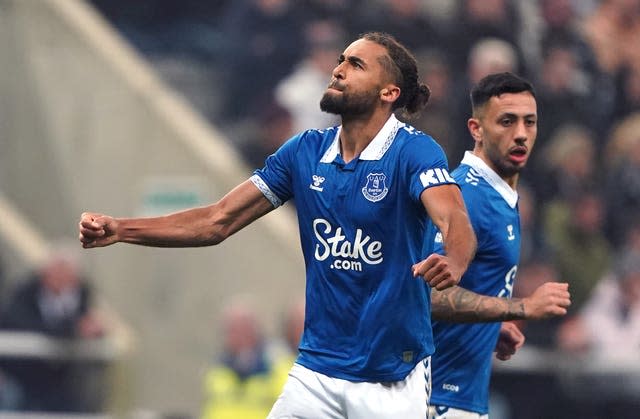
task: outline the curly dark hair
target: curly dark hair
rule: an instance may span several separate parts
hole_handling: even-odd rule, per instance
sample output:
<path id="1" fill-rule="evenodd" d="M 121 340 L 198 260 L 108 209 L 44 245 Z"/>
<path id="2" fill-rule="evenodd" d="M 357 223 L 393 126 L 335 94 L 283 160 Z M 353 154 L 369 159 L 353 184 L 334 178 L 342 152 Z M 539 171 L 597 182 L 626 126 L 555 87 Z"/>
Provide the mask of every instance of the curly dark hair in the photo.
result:
<path id="1" fill-rule="evenodd" d="M 403 109 L 405 117 L 410 117 L 420 112 L 427 105 L 430 95 L 430 90 L 428 86 L 418 81 L 418 73 L 416 60 L 412 53 L 391 35 L 383 32 L 368 32 L 361 35 L 359 39 L 364 39 L 368 41 L 374 42 L 382 46 L 387 50 L 388 56 L 381 59 L 381 63 L 388 73 L 392 75 L 396 84 L 399 86 L 401 90 L 400 97 L 394 102 L 392 110 Z"/>

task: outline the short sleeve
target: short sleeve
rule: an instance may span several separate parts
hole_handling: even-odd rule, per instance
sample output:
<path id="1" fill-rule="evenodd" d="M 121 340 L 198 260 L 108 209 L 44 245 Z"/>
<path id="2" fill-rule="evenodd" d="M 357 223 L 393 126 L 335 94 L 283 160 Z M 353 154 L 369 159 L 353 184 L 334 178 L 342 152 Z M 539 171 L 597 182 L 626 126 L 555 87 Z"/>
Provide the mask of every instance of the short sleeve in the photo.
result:
<path id="1" fill-rule="evenodd" d="M 293 196 L 293 172 L 297 163 L 295 156 L 299 146 L 301 135 L 296 135 L 287 141 L 273 154 L 268 157 L 263 168 L 255 171 L 250 179 L 273 205 L 276 208 L 282 205 Z"/>
<path id="2" fill-rule="evenodd" d="M 403 156 L 406 162 L 409 179 L 409 189 L 412 199 L 419 202 L 421 193 L 428 188 L 448 184 L 457 184 L 448 172 L 448 164 L 446 156 L 439 144 L 429 136 L 419 132 L 412 140 L 408 142 L 404 151 Z"/>
<path id="3" fill-rule="evenodd" d="M 471 186 L 464 183 L 461 187 L 462 195 L 471 225 L 478 240 L 478 249 L 485 248 L 487 240 L 494 235 L 490 233 L 492 228 L 490 222 L 492 218 L 487 211 L 487 201 L 477 189 L 477 186 Z M 433 238 L 434 252 L 444 255 L 444 245 L 442 235 L 438 229 L 434 226 L 435 233 L 432 234 Z"/>

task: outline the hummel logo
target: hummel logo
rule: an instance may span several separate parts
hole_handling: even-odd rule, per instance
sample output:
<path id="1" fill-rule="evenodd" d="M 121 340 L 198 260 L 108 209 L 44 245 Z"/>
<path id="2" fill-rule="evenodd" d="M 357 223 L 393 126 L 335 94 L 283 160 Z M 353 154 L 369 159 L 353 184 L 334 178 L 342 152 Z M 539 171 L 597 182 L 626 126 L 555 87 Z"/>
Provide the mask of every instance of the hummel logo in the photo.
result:
<path id="1" fill-rule="evenodd" d="M 312 176 L 313 182 L 309 185 L 310 189 L 315 190 L 321 192 L 323 191 L 323 187 L 321 187 L 321 184 L 325 181 L 325 177 L 315 175 Z"/>
<path id="2" fill-rule="evenodd" d="M 508 237 L 507 237 L 510 241 L 515 239 L 515 236 L 513 232 L 513 225 L 508 225 L 507 228 L 508 233 Z"/>
<path id="3" fill-rule="evenodd" d="M 480 175 L 474 169 L 470 169 L 468 173 L 466 175 L 465 182 L 477 186 L 479 182 L 479 179 Z"/>

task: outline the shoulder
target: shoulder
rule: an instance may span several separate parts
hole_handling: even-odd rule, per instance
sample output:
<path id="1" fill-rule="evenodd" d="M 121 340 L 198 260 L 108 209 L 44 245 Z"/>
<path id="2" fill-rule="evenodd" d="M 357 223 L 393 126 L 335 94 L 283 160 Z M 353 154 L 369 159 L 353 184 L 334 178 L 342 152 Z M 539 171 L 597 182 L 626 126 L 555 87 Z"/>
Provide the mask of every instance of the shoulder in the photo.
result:
<path id="1" fill-rule="evenodd" d="M 321 149 L 328 147 L 334 140 L 338 131 L 338 126 L 321 129 L 309 129 L 298 133 L 286 142 L 295 146 L 298 150 Z"/>
<path id="2" fill-rule="evenodd" d="M 481 174 L 471 166 L 466 164 L 461 164 L 453 170 L 451 174 L 462 187 L 464 184 L 464 187 L 470 190 L 478 190 L 482 185 L 486 184 Z"/>
<path id="3" fill-rule="evenodd" d="M 464 194 L 470 197 L 477 197 L 485 201 L 488 205 L 496 201 L 503 201 L 504 199 L 492 184 L 483 175 L 481 171 L 470 165 L 462 163 L 452 173 L 452 175 L 461 188 Z"/>
<path id="4" fill-rule="evenodd" d="M 41 280 L 39 276 L 36 272 L 32 272 L 34 273 L 30 273 L 22 280 L 16 283 L 13 288 L 13 294 L 22 296 L 25 295 L 36 294 L 40 288 L 41 284 Z"/>
<path id="5" fill-rule="evenodd" d="M 462 164 L 452 171 L 452 176 L 460 186 L 464 196 L 471 198 L 486 195 L 488 185 L 485 179 L 481 175 L 481 174 L 472 167 L 466 164 Z"/>
<path id="6" fill-rule="evenodd" d="M 430 135 L 423 132 L 410 125 L 402 123 L 398 129 L 394 140 L 399 146 L 401 153 L 409 157 L 418 158 L 422 159 L 426 158 L 432 161 L 444 162 L 448 166 L 445 152 L 438 142 Z"/>
<path id="7" fill-rule="evenodd" d="M 297 133 L 283 143 L 274 154 L 278 160 L 294 160 L 300 156 L 315 156 L 327 149 L 335 137 L 337 131 L 337 127 L 333 127 L 326 129 L 311 129 Z"/>
<path id="8" fill-rule="evenodd" d="M 400 123 L 399 127 L 396 134 L 396 140 L 404 143 L 423 146 L 433 147 L 438 149 L 442 149 L 438 142 L 430 135 L 406 123 Z"/>
<path id="9" fill-rule="evenodd" d="M 472 167 L 466 164 L 462 164 L 452 171 L 452 176 L 459 185 L 470 216 L 487 211 L 492 205 L 491 193 L 492 189 L 481 175 Z"/>

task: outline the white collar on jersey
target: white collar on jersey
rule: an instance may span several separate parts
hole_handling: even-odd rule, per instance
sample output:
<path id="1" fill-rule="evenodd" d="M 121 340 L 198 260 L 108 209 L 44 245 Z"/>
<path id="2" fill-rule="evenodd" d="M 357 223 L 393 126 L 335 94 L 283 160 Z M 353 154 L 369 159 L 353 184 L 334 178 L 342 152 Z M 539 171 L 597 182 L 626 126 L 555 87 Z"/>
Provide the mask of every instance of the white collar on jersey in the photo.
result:
<path id="1" fill-rule="evenodd" d="M 380 160 L 391 145 L 399 128 L 403 124 L 392 114 L 384 125 L 374 138 L 358 157 L 361 160 Z M 330 146 L 326 151 L 320 161 L 322 163 L 330 163 L 334 161 L 336 157 L 340 152 L 340 142 L 339 140 L 342 126 L 339 126 L 335 136 L 334 140 Z"/>
<path id="2" fill-rule="evenodd" d="M 479 173 L 503 198 L 511 208 L 515 208 L 518 200 L 518 195 L 517 191 L 513 189 L 491 168 L 479 157 L 474 154 L 470 151 L 466 151 L 462 160 L 461 164 L 469 165 Z"/>

